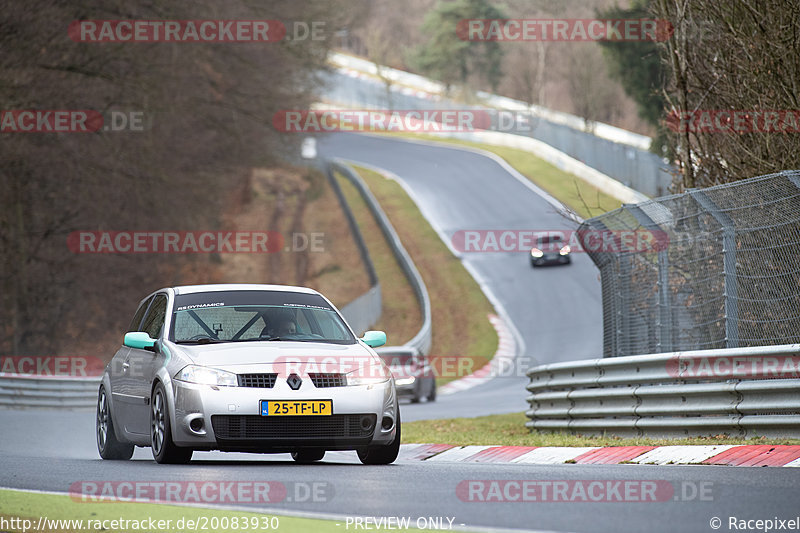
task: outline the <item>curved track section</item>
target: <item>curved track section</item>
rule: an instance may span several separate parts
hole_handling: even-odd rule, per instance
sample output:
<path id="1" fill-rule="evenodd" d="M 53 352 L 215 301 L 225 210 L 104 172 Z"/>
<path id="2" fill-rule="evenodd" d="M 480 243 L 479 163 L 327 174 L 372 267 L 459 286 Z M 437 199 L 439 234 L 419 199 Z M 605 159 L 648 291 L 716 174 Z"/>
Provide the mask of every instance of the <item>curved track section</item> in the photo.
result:
<path id="1" fill-rule="evenodd" d="M 531 269 L 528 254 L 516 252 L 460 253 L 463 263 L 478 280 L 512 329 L 516 331 L 518 351 L 515 371 L 464 392 L 441 397 L 435 405 L 404 405 L 404 419 L 459 417 L 524 411 L 527 407 L 524 370 L 539 364 L 596 357 L 602 353 L 602 317 L 600 287 L 597 270 L 587 254 L 572 254 L 572 265 Z M 526 180 L 515 175 L 494 159 L 469 150 L 372 135 L 337 133 L 322 138 L 317 146 L 322 157 L 339 157 L 382 169 L 394 174 L 447 245 L 458 230 L 549 230 L 574 229 L 576 224 L 558 212 L 553 200 L 540 193 Z"/>

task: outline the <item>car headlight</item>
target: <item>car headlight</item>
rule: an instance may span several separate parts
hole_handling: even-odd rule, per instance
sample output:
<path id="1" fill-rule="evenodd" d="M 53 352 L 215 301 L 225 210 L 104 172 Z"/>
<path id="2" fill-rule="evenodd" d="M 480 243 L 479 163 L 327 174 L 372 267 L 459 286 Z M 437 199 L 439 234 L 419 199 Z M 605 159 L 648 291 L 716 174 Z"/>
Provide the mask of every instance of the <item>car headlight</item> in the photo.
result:
<path id="1" fill-rule="evenodd" d="M 541 250 L 537 248 L 533 248 L 530 253 L 532 257 L 539 258 L 543 256 L 544 255 L 542 251 Z"/>
<path id="2" fill-rule="evenodd" d="M 215 386 L 238 386 L 238 378 L 236 374 L 218 369 L 203 366 L 193 365 L 188 365 L 176 374 L 175 379 L 190 383 Z"/>
<path id="3" fill-rule="evenodd" d="M 371 365 L 351 372 L 346 375 L 346 386 L 368 385 L 381 384 L 391 379 L 391 373 L 382 365 Z"/>
<path id="4" fill-rule="evenodd" d="M 416 380 L 416 377 L 412 376 L 408 377 L 402 378 L 396 378 L 395 381 L 396 386 L 404 386 L 413 384 Z"/>
<path id="5" fill-rule="evenodd" d="M 565 255 L 569 254 L 571 250 L 569 245 L 564 245 L 560 250 L 560 255 Z"/>

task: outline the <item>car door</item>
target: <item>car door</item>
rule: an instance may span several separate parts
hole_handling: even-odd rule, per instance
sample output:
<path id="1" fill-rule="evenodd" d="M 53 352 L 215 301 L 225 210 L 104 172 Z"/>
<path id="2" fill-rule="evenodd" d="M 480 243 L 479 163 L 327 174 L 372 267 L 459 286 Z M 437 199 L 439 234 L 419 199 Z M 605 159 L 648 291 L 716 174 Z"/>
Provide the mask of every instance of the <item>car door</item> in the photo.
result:
<path id="1" fill-rule="evenodd" d="M 125 370 L 129 374 L 130 392 L 129 415 L 126 419 L 126 430 L 131 433 L 139 435 L 148 435 L 150 430 L 150 415 L 149 411 L 152 382 L 155 374 L 162 363 L 162 356 L 155 352 L 143 349 L 131 348 L 127 358 L 127 366 Z M 151 338 L 157 339 L 161 336 L 166 316 L 167 302 L 167 295 L 160 293 L 155 295 L 138 331 L 146 332 Z"/>
<path id="2" fill-rule="evenodd" d="M 127 430 L 132 415 L 131 411 L 137 399 L 132 394 L 134 386 L 129 360 L 131 348 L 122 345 L 113 358 L 109 370 L 109 375 L 111 387 L 111 394 L 113 401 L 113 415 L 115 423 L 118 429 Z M 154 297 L 152 296 L 143 301 L 138 308 L 126 332 L 132 332 L 139 331 L 147 311 Z"/>

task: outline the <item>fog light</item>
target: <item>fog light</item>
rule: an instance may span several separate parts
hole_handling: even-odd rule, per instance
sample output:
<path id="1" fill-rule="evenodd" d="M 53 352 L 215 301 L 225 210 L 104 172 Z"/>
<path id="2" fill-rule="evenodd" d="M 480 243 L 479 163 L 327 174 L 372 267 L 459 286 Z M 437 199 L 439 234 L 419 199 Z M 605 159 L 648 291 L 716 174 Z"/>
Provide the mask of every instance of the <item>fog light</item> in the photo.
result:
<path id="1" fill-rule="evenodd" d="M 195 432 L 199 432 L 202 431 L 204 424 L 203 418 L 195 418 L 190 421 L 189 425 L 191 430 Z"/>
<path id="2" fill-rule="evenodd" d="M 394 423 L 393 419 L 391 417 L 385 416 L 382 420 L 382 424 L 381 426 L 383 430 L 390 430 L 392 427 Z"/>

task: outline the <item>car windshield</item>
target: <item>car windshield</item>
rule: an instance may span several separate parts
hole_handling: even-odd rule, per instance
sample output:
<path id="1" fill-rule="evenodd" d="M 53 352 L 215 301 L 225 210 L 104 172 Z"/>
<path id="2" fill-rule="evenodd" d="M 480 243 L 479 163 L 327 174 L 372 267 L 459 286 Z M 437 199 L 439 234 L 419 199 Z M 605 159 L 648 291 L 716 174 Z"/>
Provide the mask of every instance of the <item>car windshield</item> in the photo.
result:
<path id="1" fill-rule="evenodd" d="M 539 238 L 538 243 L 541 245 L 552 244 L 556 245 L 564 242 L 560 236 L 544 236 Z"/>
<path id="2" fill-rule="evenodd" d="M 176 297 L 170 339 L 175 343 L 199 344 L 223 342 L 272 341 L 317 342 L 340 344 L 353 344 L 357 342 L 336 311 L 319 295 L 276 291 L 239 291 L 235 292 L 197 293 Z"/>

